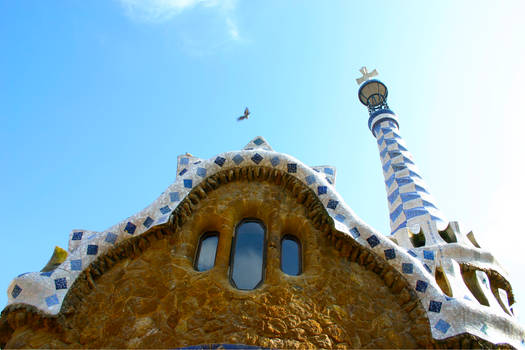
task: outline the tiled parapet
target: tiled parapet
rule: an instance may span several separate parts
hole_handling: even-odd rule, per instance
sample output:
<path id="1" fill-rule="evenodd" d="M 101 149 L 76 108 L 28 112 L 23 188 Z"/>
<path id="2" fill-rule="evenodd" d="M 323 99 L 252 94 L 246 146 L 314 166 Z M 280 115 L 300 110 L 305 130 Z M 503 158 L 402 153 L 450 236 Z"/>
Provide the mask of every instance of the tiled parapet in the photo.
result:
<path id="1" fill-rule="evenodd" d="M 357 216 L 335 190 L 335 169 L 325 166 L 313 168 L 286 154 L 275 152 L 262 137 L 257 137 L 241 150 L 222 153 L 209 159 L 200 159 L 187 154 L 178 157 L 177 178 L 150 206 L 102 232 L 75 230 L 70 235 L 69 255 L 66 260 L 53 271 L 28 273 L 15 278 L 8 288 L 8 308 L 21 304 L 33 306 L 45 315 L 59 315 L 65 298 L 79 275 L 94 266 L 93 262 L 107 256 L 114 246 L 141 235 L 156 227 L 166 226 L 173 212 L 183 213 L 191 200 L 199 196 L 200 186 L 220 185 L 213 178 L 227 177 L 231 174 L 242 174 L 244 181 L 250 181 L 255 172 L 282 179 L 283 173 L 296 180 L 302 186 L 294 186 L 294 191 L 305 191 L 315 199 L 316 209 L 312 211 L 312 222 L 326 218 L 329 229 L 362 247 L 398 273 L 417 297 L 428 318 L 433 339 L 444 339 L 467 333 L 496 344 L 505 343 L 518 347 L 525 336 L 525 330 L 502 308 L 492 307 L 493 299 L 488 300 L 490 307 L 475 300 L 477 291 L 471 292 L 471 301 L 463 298 L 467 293 L 446 295 L 440 277 L 436 278 L 436 265 L 431 261 L 443 261 L 441 252 L 455 256 L 456 265 L 450 258 L 450 265 L 439 265 L 446 273 L 467 277 L 472 285 L 477 281 L 484 293 L 488 288 L 493 289 L 490 273 L 494 268 L 483 269 L 481 265 L 468 265 L 459 259 L 467 250 L 453 250 L 454 243 L 445 243 L 435 248 L 407 246 L 393 240 L 370 227 Z M 487 275 L 489 284 L 483 288 L 483 272 Z M 391 286 L 395 279 L 391 276 L 387 278 Z M 91 275 L 85 272 L 84 276 L 88 282 Z M 470 253 L 475 254 L 475 246 Z"/>

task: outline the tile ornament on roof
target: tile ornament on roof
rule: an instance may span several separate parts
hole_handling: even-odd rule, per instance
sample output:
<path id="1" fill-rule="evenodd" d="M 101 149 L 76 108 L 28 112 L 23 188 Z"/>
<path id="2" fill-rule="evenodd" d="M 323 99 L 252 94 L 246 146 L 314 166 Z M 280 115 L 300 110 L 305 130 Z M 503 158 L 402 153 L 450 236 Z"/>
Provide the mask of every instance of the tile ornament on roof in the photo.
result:
<path id="1" fill-rule="evenodd" d="M 493 257 L 487 252 L 478 250 L 476 258 L 471 250 L 466 250 L 457 245 L 442 246 L 438 251 L 425 246 L 425 251 L 432 251 L 432 257 L 407 242 L 396 242 L 373 229 L 358 217 L 335 190 L 335 168 L 327 166 L 311 167 L 286 154 L 274 152 L 264 138 L 256 137 L 243 150 L 222 153 L 207 160 L 197 158 L 187 154 L 178 157 L 177 174 L 186 169 L 182 175 L 177 175 L 175 180 L 149 207 L 101 232 L 74 229 L 70 235 L 67 259 L 47 276 L 38 272 L 28 273 L 14 279 L 8 288 L 8 304 L 25 304 L 32 305 L 44 313 L 52 315 L 58 314 L 66 294 L 82 271 L 96 259 L 121 242 L 140 235 L 158 225 L 163 225 L 171 213 L 196 185 L 203 181 L 206 177 L 227 169 L 248 166 L 258 166 L 278 169 L 297 178 L 315 193 L 333 221 L 334 228 L 384 259 L 386 263 L 399 271 L 412 285 L 427 313 L 433 338 L 442 339 L 466 332 L 464 319 L 470 319 L 485 323 L 491 331 L 486 334 L 478 327 L 474 334 L 495 343 L 508 340 L 497 325 L 508 321 L 511 316 L 491 304 L 490 313 L 475 303 L 475 298 L 466 287 L 454 289 L 455 299 L 444 294 L 424 264 L 430 264 L 430 271 L 434 271 L 438 265 L 446 271 L 451 284 L 456 283 L 455 279 L 462 279 L 459 262 L 475 260 L 506 276 L 503 270 L 494 264 Z M 518 334 L 522 331 L 517 323 L 511 323 L 512 331 Z M 523 333 L 516 344 L 524 338 Z M 462 314 L 461 318 L 456 317 L 458 312 Z M 481 280 L 484 276 L 475 274 Z M 468 296 L 470 300 L 464 299 L 463 295 Z M 452 256 L 448 260 L 442 256 Z"/>

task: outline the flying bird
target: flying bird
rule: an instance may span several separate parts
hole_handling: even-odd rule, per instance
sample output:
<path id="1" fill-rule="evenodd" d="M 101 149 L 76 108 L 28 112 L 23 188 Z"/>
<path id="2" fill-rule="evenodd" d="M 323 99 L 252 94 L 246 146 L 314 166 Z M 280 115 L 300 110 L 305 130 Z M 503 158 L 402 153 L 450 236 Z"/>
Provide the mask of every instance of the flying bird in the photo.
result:
<path id="1" fill-rule="evenodd" d="M 244 114 L 236 119 L 238 120 L 236 121 L 242 121 L 240 120 L 248 119 L 250 114 L 250 112 L 248 108 L 246 107 L 244 111 Z"/>

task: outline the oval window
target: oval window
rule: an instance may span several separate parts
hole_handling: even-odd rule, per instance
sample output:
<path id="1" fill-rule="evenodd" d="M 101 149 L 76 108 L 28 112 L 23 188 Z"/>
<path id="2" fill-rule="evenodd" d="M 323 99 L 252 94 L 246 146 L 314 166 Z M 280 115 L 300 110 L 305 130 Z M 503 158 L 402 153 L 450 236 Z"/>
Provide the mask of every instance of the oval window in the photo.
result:
<path id="1" fill-rule="evenodd" d="M 230 272 L 230 278 L 234 286 L 239 289 L 246 290 L 250 290 L 255 288 L 263 281 L 264 267 L 264 262 L 265 229 L 262 223 L 258 220 L 249 219 L 243 221 L 237 226 L 232 246 L 233 248 L 231 257 Z"/>
<path id="2" fill-rule="evenodd" d="M 214 266 L 215 262 L 217 248 L 219 237 L 219 232 L 205 232 L 201 237 L 199 243 L 195 260 L 195 269 L 198 271 L 206 271 L 210 269 Z"/>
<path id="3" fill-rule="evenodd" d="M 301 256 L 301 246 L 299 240 L 295 236 L 285 235 L 281 241 L 281 270 L 285 273 L 289 275 L 300 275 L 302 271 Z"/>

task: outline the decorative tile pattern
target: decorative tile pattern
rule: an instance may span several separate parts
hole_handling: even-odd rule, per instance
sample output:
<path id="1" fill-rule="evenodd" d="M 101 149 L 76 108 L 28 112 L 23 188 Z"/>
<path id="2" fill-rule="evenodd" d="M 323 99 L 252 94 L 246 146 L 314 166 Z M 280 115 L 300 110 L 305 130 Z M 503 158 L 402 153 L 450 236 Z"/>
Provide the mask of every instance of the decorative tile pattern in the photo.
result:
<path id="1" fill-rule="evenodd" d="M 396 257 L 395 250 L 393 249 L 388 249 L 384 250 L 385 257 L 387 260 L 394 259 Z"/>
<path id="2" fill-rule="evenodd" d="M 71 260 L 70 264 L 72 272 L 73 271 L 81 271 L 82 269 L 82 260 L 78 259 L 76 260 Z"/>
<path id="3" fill-rule="evenodd" d="M 170 199 L 171 202 L 175 202 L 180 201 L 179 192 L 171 192 L 169 193 Z"/>
<path id="4" fill-rule="evenodd" d="M 445 321 L 442 319 L 441 319 L 436 323 L 435 328 L 441 332 L 441 333 L 446 334 L 449 328 L 450 328 L 450 324 Z"/>
<path id="5" fill-rule="evenodd" d="M 263 159 L 263 157 L 258 153 L 257 153 L 251 157 L 251 159 L 255 164 L 259 164 Z"/>
<path id="6" fill-rule="evenodd" d="M 54 280 L 56 290 L 65 289 L 67 289 L 67 283 L 66 278 L 59 278 Z"/>
<path id="7" fill-rule="evenodd" d="M 166 206 L 161 207 L 159 210 L 162 214 L 167 214 L 171 212 L 171 211 L 170 207 L 166 205 Z"/>
<path id="8" fill-rule="evenodd" d="M 136 229 L 136 225 L 132 224 L 134 223 L 128 222 L 124 230 L 124 231 L 129 233 L 129 234 L 133 235 Z"/>
<path id="9" fill-rule="evenodd" d="M 218 156 L 215 160 L 214 163 L 220 166 L 221 168 L 225 163 L 226 159 L 222 157 Z"/>
<path id="10" fill-rule="evenodd" d="M 345 216 L 340 214 L 337 214 L 335 217 L 336 220 L 343 223 L 345 220 Z"/>
<path id="11" fill-rule="evenodd" d="M 244 158 L 239 154 L 238 154 L 236 155 L 231 159 L 235 162 L 236 165 L 238 165 L 244 161 Z"/>
<path id="12" fill-rule="evenodd" d="M 184 186 L 185 188 L 189 188 L 191 189 L 193 185 L 193 183 L 191 179 L 185 179 L 183 180 Z"/>
<path id="13" fill-rule="evenodd" d="M 48 307 L 59 304 L 59 302 L 58 298 L 56 294 L 50 296 L 45 298 L 45 301 Z"/>
<path id="14" fill-rule="evenodd" d="M 273 167 L 277 166 L 280 162 L 280 161 L 279 157 L 276 156 L 271 158 L 271 163 Z"/>
<path id="15" fill-rule="evenodd" d="M 377 236 L 375 235 L 371 235 L 367 240 L 367 241 L 372 248 L 380 244 L 380 242 Z"/>
<path id="16" fill-rule="evenodd" d="M 87 248 L 87 253 L 85 254 L 90 255 L 96 255 L 98 252 L 98 245 L 88 245 Z"/>
<path id="17" fill-rule="evenodd" d="M 148 216 L 143 223 L 143 225 L 147 228 L 148 228 L 153 224 L 154 220 L 150 217 Z"/>
<path id="18" fill-rule="evenodd" d="M 178 175 L 180 176 L 184 175 L 187 171 L 187 169 L 185 168 L 181 170 Z"/>
<path id="19" fill-rule="evenodd" d="M 416 284 L 416 291 L 423 293 L 426 292 L 428 285 L 428 283 L 424 281 L 420 280 L 418 280 Z"/>
<path id="20" fill-rule="evenodd" d="M 11 296 L 16 299 L 20 294 L 22 292 L 22 288 L 20 286 L 16 285 L 13 288 L 12 293 L 11 291 Z"/>
<path id="21" fill-rule="evenodd" d="M 198 176 L 203 177 L 205 177 L 207 172 L 205 168 L 199 167 L 196 172 Z"/>
<path id="22" fill-rule="evenodd" d="M 439 313 L 441 312 L 442 302 L 431 300 L 429 305 L 429 309 L 428 310 L 432 312 Z"/>
<path id="23" fill-rule="evenodd" d="M 431 251 L 424 250 L 423 253 L 424 259 L 430 260 L 434 260 L 434 253 L 435 252 Z"/>
<path id="24" fill-rule="evenodd" d="M 414 267 L 412 263 L 403 263 L 402 265 L 402 269 L 403 273 L 410 274 L 412 274 L 414 269 Z"/>
<path id="25" fill-rule="evenodd" d="M 327 204 L 327 208 L 335 210 L 336 209 L 339 202 L 335 200 L 330 199 Z"/>
<path id="26" fill-rule="evenodd" d="M 322 195 L 327 193 L 327 187 L 325 186 L 318 186 L 317 190 L 318 189 L 317 193 L 318 191 L 318 195 Z"/>
<path id="27" fill-rule="evenodd" d="M 42 272 L 41 271 L 40 276 L 50 277 L 53 274 L 54 270 L 46 272 Z"/>
<path id="28" fill-rule="evenodd" d="M 305 180 L 308 185 L 310 185 L 316 182 L 315 176 L 314 175 L 310 175 L 305 177 Z"/>
<path id="29" fill-rule="evenodd" d="M 111 232 L 108 232 L 106 236 L 105 241 L 106 242 L 113 244 L 115 243 L 117 239 L 117 235 Z"/>
<path id="30" fill-rule="evenodd" d="M 72 236 L 72 240 L 81 240 L 83 235 L 83 232 L 74 232 Z"/>
<path id="31" fill-rule="evenodd" d="M 297 164 L 293 163 L 288 163 L 287 165 L 287 169 L 288 173 L 296 173 L 297 171 Z"/>
<path id="32" fill-rule="evenodd" d="M 355 227 L 351 229 L 350 232 L 355 239 L 361 236 L 361 235 L 357 227 Z"/>

